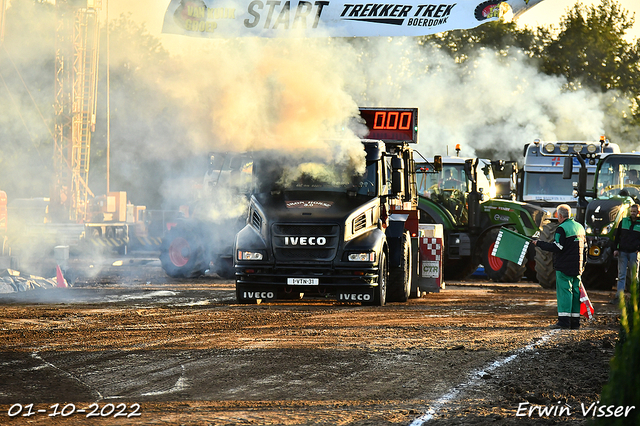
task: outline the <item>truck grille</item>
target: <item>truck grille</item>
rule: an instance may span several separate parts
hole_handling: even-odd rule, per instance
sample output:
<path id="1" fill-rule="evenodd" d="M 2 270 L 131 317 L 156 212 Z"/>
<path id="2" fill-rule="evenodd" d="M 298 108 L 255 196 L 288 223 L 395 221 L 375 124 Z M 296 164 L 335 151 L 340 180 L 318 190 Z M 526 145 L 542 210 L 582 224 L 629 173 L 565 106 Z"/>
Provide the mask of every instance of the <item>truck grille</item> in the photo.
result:
<path id="1" fill-rule="evenodd" d="M 335 224 L 273 224 L 272 242 L 274 253 L 276 260 L 280 262 L 325 262 L 333 260 L 336 254 L 339 242 L 339 237 L 340 227 Z"/>

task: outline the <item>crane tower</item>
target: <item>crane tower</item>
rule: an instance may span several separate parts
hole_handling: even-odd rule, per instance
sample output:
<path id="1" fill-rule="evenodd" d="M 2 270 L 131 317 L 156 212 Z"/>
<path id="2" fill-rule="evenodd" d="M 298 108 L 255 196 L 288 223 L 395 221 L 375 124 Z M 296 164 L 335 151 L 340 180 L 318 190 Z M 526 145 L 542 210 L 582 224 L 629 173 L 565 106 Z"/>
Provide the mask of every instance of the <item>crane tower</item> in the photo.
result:
<path id="1" fill-rule="evenodd" d="M 102 4 L 102 0 L 56 0 L 57 9 L 55 67 L 55 78 L 54 169 L 55 173 L 51 195 L 52 215 L 61 220 L 76 222 L 83 222 L 87 214 L 87 199 L 93 195 L 88 186 L 88 178 L 90 157 L 91 135 L 95 128 L 98 72 L 99 28 L 98 14 Z"/>

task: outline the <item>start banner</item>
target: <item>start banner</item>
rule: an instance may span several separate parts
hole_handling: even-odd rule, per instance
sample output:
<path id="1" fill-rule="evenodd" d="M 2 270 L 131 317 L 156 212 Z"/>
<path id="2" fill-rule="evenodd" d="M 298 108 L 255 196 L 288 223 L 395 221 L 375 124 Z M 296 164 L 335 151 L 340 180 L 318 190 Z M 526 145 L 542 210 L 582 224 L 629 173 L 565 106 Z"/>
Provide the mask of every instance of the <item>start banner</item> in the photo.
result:
<path id="1" fill-rule="evenodd" d="M 207 38 L 255 37 L 348 37 L 403 36 L 422 36 L 457 29 L 468 29 L 499 18 L 510 12 L 516 17 L 542 0 L 474 0 L 442 1 L 402 0 L 374 2 L 370 0 L 364 2 L 337 0 L 171 0 L 165 15 L 162 32 L 168 33 Z"/>

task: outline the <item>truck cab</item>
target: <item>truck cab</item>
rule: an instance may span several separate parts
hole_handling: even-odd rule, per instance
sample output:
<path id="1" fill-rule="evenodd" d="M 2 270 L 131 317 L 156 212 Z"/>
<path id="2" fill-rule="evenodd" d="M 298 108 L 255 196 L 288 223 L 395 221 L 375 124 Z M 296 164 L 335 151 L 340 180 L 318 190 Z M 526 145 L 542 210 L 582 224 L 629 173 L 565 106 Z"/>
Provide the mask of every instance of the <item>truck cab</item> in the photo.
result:
<path id="1" fill-rule="evenodd" d="M 383 136 L 388 140 L 368 139 L 353 142 L 362 144 L 361 164 L 351 161 L 340 163 L 327 161 L 325 152 L 306 152 L 301 155 L 292 153 L 288 155 L 281 152 L 254 153 L 253 173 L 255 188 L 251 196 L 246 226 L 236 235 L 234 247 L 234 263 L 236 274 L 236 295 L 238 303 L 258 303 L 265 300 L 308 298 L 318 298 L 382 306 L 388 301 L 406 301 L 411 294 L 415 241 L 417 237 L 418 220 L 413 153 L 408 142 L 396 139 L 402 132 L 395 132 L 398 122 L 386 118 L 382 134 L 370 131 L 369 136 Z M 410 128 L 414 136 L 417 129 L 417 109 L 378 109 L 371 111 L 361 109 L 361 114 L 372 119 L 368 124 L 371 131 L 377 116 L 398 113 L 401 125 L 403 116 L 408 117 L 404 127 Z"/>
<path id="2" fill-rule="evenodd" d="M 531 144 L 526 144 L 524 148 L 524 166 L 519 175 L 518 190 L 518 199 L 541 207 L 548 213 L 549 219 L 544 225 L 539 238 L 544 241 L 552 241 L 558 224 L 555 215 L 556 207 L 561 204 L 568 204 L 572 209 L 573 216 L 580 220 L 587 204 L 592 197 L 575 198 L 574 193 L 573 182 L 577 182 L 583 179 L 586 187 L 592 187 L 596 173 L 598 159 L 610 154 L 620 152 L 619 146 L 608 141 L 605 137 L 601 137 L 599 142 L 593 141 L 557 141 L 553 142 L 536 140 Z M 555 289 L 556 277 L 552 253 L 535 248 L 535 265 L 536 279 L 543 288 Z M 567 176 L 563 176 L 564 164 L 566 158 L 571 156 L 572 169 Z M 580 172 L 581 161 L 585 165 Z"/>
<path id="3" fill-rule="evenodd" d="M 576 204 L 577 202 L 573 195 L 572 181 L 578 181 L 578 170 L 580 165 L 577 158 L 573 157 L 574 172 L 571 180 L 562 178 L 564 158 L 572 153 L 578 154 L 583 152 L 594 154 L 596 159 L 604 154 L 620 152 L 619 146 L 603 139 L 599 142 L 591 141 L 563 141 L 547 142 L 536 139 L 534 143 L 525 145 L 524 152 L 524 166 L 521 171 L 518 200 L 542 206 L 552 217 L 557 206 L 564 203 L 570 205 L 575 213 Z M 597 166 L 596 161 L 590 161 L 586 163 L 587 181 L 587 186 L 592 187 Z"/>
<path id="4" fill-rule="evenodd" d="M 600 290 L 611 290 L 617 280 L 617 260 L 613 255 L 613 241 L 615 232 L 622 219 L 628 214 L 628 208 L 632 205 L 640 202 L 640 183 L 636 178 L 640 170 L 640 154 L 634 153 L 615 153 L 602 156 L 598 163 L 592 185 L 586 186 L 579 181 L 576 187 L 577 195 L 581 198 L 590 198 L 583 215 L 588 249 L 584 274 L 583 275 L 585 287 Z M 567 165 L 566 169 L 573 169 Z"/>

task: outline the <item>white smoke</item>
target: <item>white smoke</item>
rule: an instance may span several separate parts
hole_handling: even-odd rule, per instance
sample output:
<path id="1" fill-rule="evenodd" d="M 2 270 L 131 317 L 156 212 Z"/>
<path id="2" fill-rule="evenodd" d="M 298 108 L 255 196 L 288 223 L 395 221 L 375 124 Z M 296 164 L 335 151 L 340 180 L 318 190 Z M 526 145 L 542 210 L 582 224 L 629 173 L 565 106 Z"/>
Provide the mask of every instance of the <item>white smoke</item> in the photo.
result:
<path id="1" fill-rule="evenodd" d="M 193 84 L 166 84 L 174 97 L 182 96 L 189 108 L 207 108 L 194 114 L 205 121 L 208 112 L 208 130 L 198 126 L 190 140 L 200 146 L 238 150 L 274 148 L 288 150 L 315 148 L 325 139 L 344 137 L 339 131 L 360 106 L 419 107 L 419 151 L 428 154 L 444 154 L 443 150 L 460 142 L 470 157 L 477 150 L 499 146 L 508 151 L 521 151 L 524 144 L 535 140 L 597 140 L 607 129 L 601 95 L 585 89 L 568 90 L 566 78 L 543 74 L 521 50 L 511 49 L 507 55 L 483 48 L 462 64 L 429 44 L 422 46 L 413 38 L 329 39 L 254 39 L 213 40 L 197 59 L 189 56 L 188 67 L 175 74 L 180 82 L 188 81 Z"/>
<path id="2" fill-rule="evenodd" d="M 488 49 L 480 49 L 475 56 L 462 63 L 457 62 L 447 54 L 431 46 L 418 46 L 412 38 L 374 40 L 370 43 L 371 51 L 363 56 L 361 68 L 367 83 L 366 95 L 355 98 L 360 102 L 419 108 L 419 149 L 430 154 L 443 154 L 444 145 L 452 147 L 459 142 L 464 146 L 468 155 L 473 155 L 473 150 L 496 147 L 506 150 L 522 150 L 523 145 L 537 138 L 547 140 L 596 140 L 605 132 L 604 116 L 598 95 L 587 90 L 567 91 L 565 78 L 541 74 L 521 51 L 512 48 L 506 56 Z"/>

